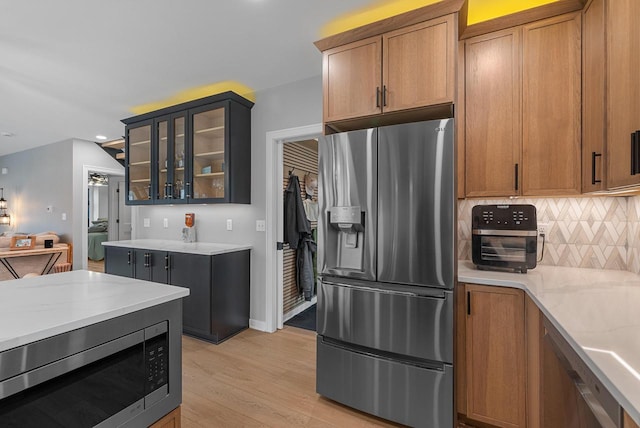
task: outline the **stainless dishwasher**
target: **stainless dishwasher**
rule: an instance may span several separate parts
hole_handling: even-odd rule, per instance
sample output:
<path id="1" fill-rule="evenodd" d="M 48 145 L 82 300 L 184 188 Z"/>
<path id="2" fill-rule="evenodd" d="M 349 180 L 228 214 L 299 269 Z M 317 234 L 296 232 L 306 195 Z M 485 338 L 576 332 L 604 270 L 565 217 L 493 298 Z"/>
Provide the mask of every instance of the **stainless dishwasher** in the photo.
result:
<path id="1" fill-rule="evenodd" d="M 544 323 L 545 331 L 543 349 L 544 364 L 543 369 L 543 427 L 580 428 L 622 428 L 622 410 L 617 401 L 587 366 L 571 346 L 546 317 Z"/>

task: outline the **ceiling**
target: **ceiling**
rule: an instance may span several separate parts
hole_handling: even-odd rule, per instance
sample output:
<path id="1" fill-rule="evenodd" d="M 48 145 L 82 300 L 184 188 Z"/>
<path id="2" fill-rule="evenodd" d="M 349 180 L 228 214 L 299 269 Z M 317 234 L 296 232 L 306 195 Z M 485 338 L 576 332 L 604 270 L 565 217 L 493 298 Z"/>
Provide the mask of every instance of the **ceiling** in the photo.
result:
<path id="1" fill-rule="evenodd" d="M 194 93 L 194 88 L 213 88 L 217 82 L 234 81 L 254 92 L 318 75 L 321 71 L 321 55 L 312 42 L 331 34 L 331 23 L 335 32 L 398 13 L 439 0 L 188 0 L 181 1 L 155 0 L 64 0 L 57 2 L 46 0 L 13 1 L 1 0 L 2 22 L 0 26 L 0 156 L 72 138 L 95 141 L 98 134 L 112 140 L 122 137 L 124 127 L 120 120 L 131 116 L 142 107 L 175 99 L 176 94 Z M 555 0 L 472 0 L 470 8 L 501 13 L 499 5 L 518 3 L 520 9 Z"/>
<path id="2" fill-rule="evenodd" d="M 318 75 L 321 71 L 321 55 L 312 43 L 321 38 L 320 29 L 329 21 L 351 10 L 375 3 L 371 0 L 191 0 L 179 1 L 157 0 L 65 0 L 58 2 L 47 0 L 12 1 L 0 0 L 2 23 L 0 27 L 0 156 L 11 153 L 72 138 L 94 141 L 98 133 L 114 140 L 123 134 L 124 126 L 119 120 L 133 115 L 131 109 L 136 106 L 164 99 L 187 89 L 226 80 L 238 81 L 256 91 Z"/>

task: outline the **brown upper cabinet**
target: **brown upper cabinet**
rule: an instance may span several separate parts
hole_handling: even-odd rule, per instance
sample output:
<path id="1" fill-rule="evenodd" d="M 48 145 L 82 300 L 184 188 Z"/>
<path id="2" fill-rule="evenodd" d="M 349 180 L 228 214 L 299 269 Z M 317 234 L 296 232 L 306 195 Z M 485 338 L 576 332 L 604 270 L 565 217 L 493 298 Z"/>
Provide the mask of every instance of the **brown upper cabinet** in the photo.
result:
<path id="1" fill-rule="evenodd" d="M 454 14 L 444 16 L 323 51 L 323 115 L 325 124 L 375 116 L 454 102 L 455 71 L 456 21 Z"/>
<path id="2" fill-rule="evenodd" d="M 640 185 L 640 28 L 636 22 L 640 12 L 640 3 L 636 0 L 591 0 L 584 9 L 584 95 L 583 106 L 584 112 L 583 135 L 583 191 L 587 192 L 605 189 L 615 189 Z M 632 134 L 637 132 L 637 137 L 633 139 Z"/>
<path id="3" fill-rule="evenodd" d="M 571 13 L 492 33 L 467 39 L 465 43 L 465 188 L 467 197 L 518 196 L 550 196 L 580 194 L 581 187 L 581 13 Z"/>

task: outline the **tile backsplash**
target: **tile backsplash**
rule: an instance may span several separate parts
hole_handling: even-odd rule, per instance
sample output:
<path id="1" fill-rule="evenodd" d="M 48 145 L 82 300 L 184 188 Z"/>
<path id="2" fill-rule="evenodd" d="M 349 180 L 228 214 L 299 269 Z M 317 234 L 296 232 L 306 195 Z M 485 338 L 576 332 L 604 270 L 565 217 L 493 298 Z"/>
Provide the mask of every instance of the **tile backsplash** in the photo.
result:
<path id="1" fill-rule="evenodd" d="M 623 270 L 640 273 L 640 195 L 631 197 L 601 197 L 520 199 L 462 200 L 458 202 L 458 259 L 471 259 L 471 210 L 474 205 L 483 204 L 531 204 L 536 206 L 538 223 L 548 223 L 543 260 L 538 264 L 561 266 Z M 542 248 L 542 240 L 539 238 L 539 255 Z"/>

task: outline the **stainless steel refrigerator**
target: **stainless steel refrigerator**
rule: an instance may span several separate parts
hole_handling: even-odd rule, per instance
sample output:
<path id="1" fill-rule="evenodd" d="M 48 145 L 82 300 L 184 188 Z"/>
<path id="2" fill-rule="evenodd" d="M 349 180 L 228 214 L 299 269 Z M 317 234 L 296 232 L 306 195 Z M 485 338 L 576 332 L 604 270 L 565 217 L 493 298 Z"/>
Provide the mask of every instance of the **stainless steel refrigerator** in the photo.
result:
<path id="1" fill-rule="evenodd" d="M 456 208 L 453 118 L 361 130 L 324 137 L 319 141 L 319 201 L 320 205 L 318 265 L 321 279 L 318 291 L 317 340 L 317 393 L 370 414 L 408 425 L 435 428 L 453 427 L 453 290 L 456 277 Z"/>

